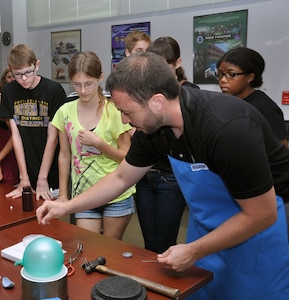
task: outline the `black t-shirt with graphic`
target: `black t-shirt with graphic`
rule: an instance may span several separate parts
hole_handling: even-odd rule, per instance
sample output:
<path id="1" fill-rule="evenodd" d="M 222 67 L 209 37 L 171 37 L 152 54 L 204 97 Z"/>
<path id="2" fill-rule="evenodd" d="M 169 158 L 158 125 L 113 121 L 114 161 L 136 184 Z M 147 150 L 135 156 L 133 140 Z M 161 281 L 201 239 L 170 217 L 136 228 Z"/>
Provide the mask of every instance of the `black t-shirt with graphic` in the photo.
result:
<path id="1" fill-rule="evenodd" d="M 38 175 L 47 139 L 47 131 L 49 122 L 51 122 L 54 115 L 57 110 L 66 100 L 66 95 L 64 90 L 60 84 L 46 78 L 42 77 L 39 83 L 34 89 L 25 89 L 19 85 L 15 80 L 4 87 L 1 96 L 0 113 L 0 117 L 8 119 L 14 119 L 18 128 L 23 144 L 28 174 L 32 186 L 35 190 Z M 49 186 L 56 189 L 59 185 L 58 180 L 58 168 L 57 159 L 59 150 L 57 148 L 48 178 Z"/>

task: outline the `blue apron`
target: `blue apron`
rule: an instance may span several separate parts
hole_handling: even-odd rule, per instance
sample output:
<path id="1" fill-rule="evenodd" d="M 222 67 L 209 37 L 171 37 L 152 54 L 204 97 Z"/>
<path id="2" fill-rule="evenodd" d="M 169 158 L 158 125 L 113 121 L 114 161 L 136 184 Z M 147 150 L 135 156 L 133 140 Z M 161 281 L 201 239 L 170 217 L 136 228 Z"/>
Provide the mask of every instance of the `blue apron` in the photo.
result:
<path id="1" fill-rule="evenodd" d="M 273 225 L 244 242 L 236 246 L 205 257 L 195 263 L 195 265 L 213 272 L 215 279 L 186 299 L 204 300 L 289 300 L 289 249 L 286 218 L 282 198 L 277 196 L 278 219 Z M 218 175 L 210 171 L 204 163 L 188 163 L 169 157 L 172 168 L 188 205 L 190 214 L 187 235 L 187 243 L 198 239 L 213 230 L 232 216 L 239 212 L 240 208 Z"/>

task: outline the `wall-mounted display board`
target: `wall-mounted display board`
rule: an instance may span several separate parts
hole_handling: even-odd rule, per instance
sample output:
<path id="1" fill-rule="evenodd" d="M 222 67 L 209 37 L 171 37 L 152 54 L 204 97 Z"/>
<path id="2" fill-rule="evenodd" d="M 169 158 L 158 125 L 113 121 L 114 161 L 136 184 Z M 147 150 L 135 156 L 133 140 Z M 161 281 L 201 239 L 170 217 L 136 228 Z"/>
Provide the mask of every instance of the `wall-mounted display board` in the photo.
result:
<path id="1" fill-rule="evenodd" d="M 131 32 L 135 30 L 142 31 L 150 35 L 150 22 L 143 22 L 139 23 L 126 24 L 118 25 L 112 25 L 111 28 L 112 50 L 112 70 L 125 56 L 125 46 L 124 41 L 127 35 Z"/>
<path id="2" fill-rule="evenodd" d="M 51 51 L 52 59 L 51 57 L 52 69 L 52 79 L 59 82 L 69 82 L 68 71 L 68 65 L 72 57 L 77 53 L 81 52 L 81 29 L 77 30 L 73 30 L 54 32 L 51 33 Z"/>
<path id="3" fill-rule="evenodd" d="M 217 80 L 215 76 L 216 66 L 218 59 L 222 57 L 224 53 L 231 49 L 238 47 L 245 47 L 247 44 L 247 28 L 248 10 L 237 11 L 194 17 L 193 27 L 194 31 L 193 48 L 193 62 L 194 82 L 198 84 L 218 84 Z"/>

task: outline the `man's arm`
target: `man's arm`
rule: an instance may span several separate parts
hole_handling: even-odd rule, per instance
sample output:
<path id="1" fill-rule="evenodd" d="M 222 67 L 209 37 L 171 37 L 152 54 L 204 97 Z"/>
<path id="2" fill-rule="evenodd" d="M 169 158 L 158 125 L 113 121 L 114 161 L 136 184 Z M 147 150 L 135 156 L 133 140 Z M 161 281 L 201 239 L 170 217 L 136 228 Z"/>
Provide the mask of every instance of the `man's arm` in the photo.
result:
<path id="1" fill-rule="evenodd" d="M 10 119 L 9 122 L 11 130 L 14 150 L 18 166 L 19 172 L 20 182 L 17 188 L 15 189 L 11 192 L 7 194 L 6 193 L 6 197 L 10 197 L 14 198 L 21 197 L 23 188 L 25 186 L 31 186 L 27 170 L 25 157 L 23 145 L 21 137 L 15 122 L 14 119 Z"/>
<path id="2" fill-rule="evenodd" d="M 157 256 L 159 263 L 162 263 L 166 267 L 178 271 L 182 271 L 188 268 L 198 260 L 213 253 L 238 245 L 247 240 L 256 234 L 270 226 L 275 222 L 277 218 L 276 196 L 273 186 L 268 192 L 253 198 L 238 200 L 237 201 L 241 208 L 241 211 L 226 221 L 214 230 L 201 238 L 195 241 L 185 245 L 179 245 L 170 247 L 167 251 Z"/>
<path id="3" fill-rule="evenodd" d="M 67 202 L 45 201 L 42 206 L 37 209 L 36 213 L 39 224 L 49 224 L 50 220 L 54 218 L 59 218 L 65 215 L 101 206 L 106 204 L 117 197 L 143 177 L 152 166 L 144 167 L 136 167 L 129 164 L 124 159 L 116 170 L 106 176 L 89 189 Z"/>
<path id="4" fill-rule="evenodd" d="M 50 122 L 48 126 L 48 129 L 46 145 L 44 151 L 40 168 L 38 176 L 36 191 L 36 199 L 39 200 L 41 196 L 44 200 L 49 200 L 53 199 L 53 197 L 50 191 L 47 178 L 50 170 L 53 159 L 55 154 L 55 150 L 58 142 L 58 131 Z"/>

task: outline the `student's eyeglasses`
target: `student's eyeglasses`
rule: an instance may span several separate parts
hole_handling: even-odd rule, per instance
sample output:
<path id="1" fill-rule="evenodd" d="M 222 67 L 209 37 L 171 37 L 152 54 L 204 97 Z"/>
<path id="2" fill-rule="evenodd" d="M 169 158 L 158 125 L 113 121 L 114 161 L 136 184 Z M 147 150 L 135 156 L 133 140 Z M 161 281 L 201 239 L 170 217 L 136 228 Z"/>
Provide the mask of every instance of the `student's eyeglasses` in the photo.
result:
<path id="1" fill-rule="evenodd" d="M 89 90 L 95 87 L 97 83 L 97 81 L 92 81 L 94 82 L 87 82 L 83 84 L 75 82 L 73 82 L 71 83 L 76 90 L 81 90 L 83 88 L 87 90 Z"/>
<path id="2" fill-rule="evenodd" d="M 34 73 L 36 68 L 36 65 L 34 65 L 34 69 L 32 70 L 27 70 L 26 72 L 22 73 L 13 73 L 12 71 L 12 74 L 13 78 L 18 79 L 22 79 L 23 76 L 27 77 L 31 77 Z"/>
<path id="3" fill-rule="evenodd" d="M 247 73 L 243 72 L 236 73 L 234 72 L 225 72 L 225 73 L 221 71 L 219 71 L 215 73 L 215 75 L 218 79 L 222 79 L 224 75 L 227 79 L 234 79 L 236 76 L 241 75 L 247 75 Z"/>

